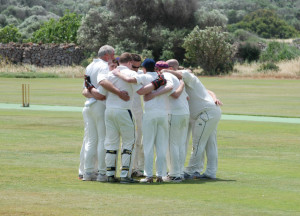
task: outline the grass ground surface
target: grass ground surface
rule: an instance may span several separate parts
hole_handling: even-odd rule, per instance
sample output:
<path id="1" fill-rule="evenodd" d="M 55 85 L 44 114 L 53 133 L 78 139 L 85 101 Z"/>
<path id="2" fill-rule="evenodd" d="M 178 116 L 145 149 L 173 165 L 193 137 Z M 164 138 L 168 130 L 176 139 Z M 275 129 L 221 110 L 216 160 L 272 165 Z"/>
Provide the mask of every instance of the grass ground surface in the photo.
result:
<path id="1" fill-rule="evenodd" d="M 293 124 L 222 120 L 219 125 L 218 135 L 219 155 L 219 167 L 216 181 L 205 181 L 191 180 L 178 184 L 170 183 L 147 185 L 139 184 L 129 185 L 87 182 L 77 180 L 79 153 L 82 144 L 83 128 L 81 112 L 62 112 L 0 109 L 0 215 L 300 215 L 300 209 L 300 171 L 300 124 Z M 244 80 L 209 78 L 201 78 L 204 84 L 218 95 L 225 104 L 222 109 L 224 113 L 295 117 L 299 117 L 300 93 L 299 80 Z M 16 79 L 0 78 L 0 103 L 21 103 L 21 83 L 31 83 L 31 103 L 36 104 L 82 106 L 84 101 L 80 93 L 81 79 Z"/>

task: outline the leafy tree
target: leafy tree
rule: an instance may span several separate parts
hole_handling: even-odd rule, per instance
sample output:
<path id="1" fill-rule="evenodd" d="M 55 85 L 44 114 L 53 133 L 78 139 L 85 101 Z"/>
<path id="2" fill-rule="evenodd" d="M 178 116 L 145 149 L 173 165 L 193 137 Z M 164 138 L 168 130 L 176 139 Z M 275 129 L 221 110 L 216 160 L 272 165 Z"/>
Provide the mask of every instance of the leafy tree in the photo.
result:
<path id="1" fill-rule="evenodd" d="M 233 63 L 232 59 L 234 54 L 234 50 L 232 45 L 227 42 L 229 34 L 222 31 L 221 27 L 209 27 L 204 30 L 200 30 L 197 25 L 193 30 L 184 40 L 183 46 L 186 50 L 186 56 L 187 60 L 192 62 L 201 67 L 206 75 L 217 75 L 223 73 L 228 73 L 233 67 Z"/>
<path id="2" fill-rule="evenodd" d="M 107 10 L 106 10 L 105 6 L 97 9 L 91 9 L 83 21 L 82 24 L 78 30 L 78 43 L 86 48 L 95 52 L 97 52 L 100 46 L 107 44 L 108 40 L 111 35 L 113 35 L 113 28 L 115 24 L 113 20 L 113 17 L 111 12 Z M 115 44 L 110 44 L 113 45 Z"/>
<path id="3" fill-rule="evenodd" d="M 34 32 L 33 35 L 32 41 L 34 42 L 53 43 L 64 43 L 66 42 L 71 43 L 69 42 L 77 43 L 77 32 L 80 25 L 81 20 L 81 16 L 78 15 L 74 13 L 71 13 L 67 12 L 64 16 L 57 21 L 54 19 L 50 19 L 49 22 L 45 22 L 38 31 Z"/>
<path id="4" fill-rule="evenodd" d="M 206 29 L 204 28 L 209 27 L 218 26 L 225 27 L 228 21 L 227 17 L 221 13 L 217 10 L 208 11 L 202 10 L 198 10 L 195 15 L 197 20 L 197 24 L 200 28 L 201 29 Z"/>
<path id="5" fill-rule="evenodd" d="M 115 0 L 109 0 L 107 4 L 109 10 L 115 13 L 118 18 L 121 19 L 131 16 L 135 16 L 139 17 L 142 21 L 147 23 L 148 27 L 151 28 L 159 24 L 167 27 L 171 29 L 177 28 L 181 27 L 194 26 L 194 13 L 197 9 L 197 0 L 184 0 L 186 1 L 178 0 L 122 0 L 123 1 Z"/>
<path id="6" fill-rule="evenodd" d="M 296 29 L 289 25 L 284 21 L 279 18 L 273 11 L 267 10 L 259 10 L 245 16 L 242 21 L 229 27 L 230 30 L 235 30 L 239 28 L 241 28 L 255 33 L 264 38 L 288 38 L 295 37 L 299 35 L 299 33 Z"/>
<path id="7" fill-rule="evenodd" d="M 14 26 L 12 25 L 8 25 L 1 29 L 0 30 L 0 42 L 3 43 L 15 42 L 19 42 L 20 38 L 21 38 L 21 34 L 20 34 L 18 29 Z"/>

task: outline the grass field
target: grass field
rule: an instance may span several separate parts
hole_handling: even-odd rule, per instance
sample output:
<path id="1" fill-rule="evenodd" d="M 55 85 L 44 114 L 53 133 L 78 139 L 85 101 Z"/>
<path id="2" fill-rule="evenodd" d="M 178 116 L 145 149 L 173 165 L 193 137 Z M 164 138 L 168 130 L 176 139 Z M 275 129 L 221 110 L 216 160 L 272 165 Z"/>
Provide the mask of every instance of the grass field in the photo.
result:
<path id="1" fill-rule="evenodd" d="M 128 185 L 93 182 L 82 182 L 77 179 L 79 153 L 82 143 L 83 127 L 81 112 L 52 112 L 32 111 L 24 110 L 0 110 L 0 215 L 273 215 L 300 215 L 300 124 L 289 124 L 222 120 L 219 125 L 218 135 L 219 155 L 219 167 L 216 181 L 202 181 L 192 180 L 177 184 L 170 183 L 147 185 L 140 184 Z M 300 117 L 300 80 L 266 80 L 201 78 L 204 84 L 218 95 L 225 104 L 222 109 L 224 113 L 296 117 Z M 31 104 L 82 106 L 84 100 L 80 93 L 81 79 L 18 79 L 0 78 L 0 103 L 21 103 L 21 83 L 31 83 Z"/>

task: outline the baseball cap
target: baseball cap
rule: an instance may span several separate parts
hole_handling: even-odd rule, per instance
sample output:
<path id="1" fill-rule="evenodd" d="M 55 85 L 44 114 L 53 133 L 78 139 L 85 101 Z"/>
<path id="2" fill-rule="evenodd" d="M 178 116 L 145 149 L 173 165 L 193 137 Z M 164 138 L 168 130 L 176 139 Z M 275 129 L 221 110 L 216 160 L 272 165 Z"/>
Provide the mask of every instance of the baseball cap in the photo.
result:
<path id="1" fill-rule="evenodd" d="M 154 68 L 155 66 L 155 61 L 153 59 L 147 58 L 146 58 L 141 65 L 142 67 L 149 68 Z"/>

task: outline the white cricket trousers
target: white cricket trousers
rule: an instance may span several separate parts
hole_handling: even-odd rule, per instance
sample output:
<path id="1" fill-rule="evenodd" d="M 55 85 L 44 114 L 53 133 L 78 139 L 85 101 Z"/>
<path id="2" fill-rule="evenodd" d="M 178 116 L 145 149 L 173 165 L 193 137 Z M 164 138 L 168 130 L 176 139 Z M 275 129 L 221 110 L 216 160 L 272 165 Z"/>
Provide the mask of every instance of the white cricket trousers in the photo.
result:
<path id="1" fill-rule="evenodd" d="M 88 133 L 87 134 L 88 140 L 85 146 L 84 163 L 84 169 L 85 173 L 89 173 L 94 172 L 95 162 L 98 158 L 98 170 L 100 174 L 106 174 L 105 153 L 104 147 L 105 133 L 106 135 L 104 116 L 105 109 L 105 105 L 100 101 L 96 101 L 96 102 L 87 107 L 86 106 L 87 120 L 87 129 Z"/>
<path id="2" fill-rule="evenodd" d="M 169 176 L 176 177 L 181 177 L 181 173 L 182 175 L 186 156 L 186 143 L 189 121 L 189 115 L 172 115 L 170 116 L 169 135 L 169 144 L 168 148 L 169 162 Z"/>
<path id="3" fill-rule="evenodd" d="M 133 159 L 133 164 L 132 169 L 135 170 L 144 170 L 144 151 L 142 141 L 142 123 L 143 113 L 142 111 L 138 112 L 133 111 L 133 115 L 135 119 L 136 125 L 136 134 L 135 149 L 135 153 Z"/>
<path id="4" fill-rule="evenodd" d="M 118 151 L 120 143 L 120 137 L 122 138 L 121 157 L 121 161 L 122 167 L 120 177 L 131 177 L 132 163 L 132 155 L 134 154 L 135 132 L 135 126 L 134 119 L 130 110 L 124 109 L 118 109 L 110 108 L 105 110 L 105 117 L 106 133 L 105 144 L 106 154 L 105 159 L 107 167 L 107 173 L 106 171 L 107 176 L 115 176 L 117 165 Z"/>
<path id="5" fill-rule="evenodd" d="M 85 150 L 85 146 L 88 141 L 88 131 L 87 124 L 88 126 L 87 113 L 87 107 L 84 107 L 82 112 L 84 124 L 84 132 L 83 141 L 80 153 L 80 158 L 79 171 L 79 175 L 83 175 L 84 173 L 84 160 Z M 94 170 L 94 172 L 98 172 L 98 157 L 95 161 Z"/>
<path id="6" fill-rule="evenodd" d="M 169 134 L 168 119 L 168 115 L 163 115 L 152 112 L 148 113 L 144 113 L 143 118 L 143 127 L 142 125 L 143 141 L 145 162 L 145 168 L 144 172 L 147 177 L 153 177 L 153 166 L 154 150 L 154 146 L 156 149 L 156 175 L 161 177 L 166 176 L 166 157 L 168 145 Z"/>
<path id="7" fill-rule="evenodd" d="M 195 121 L 192 129 L 192 133 L 193 149 L 189 163 L 185 170 L 188 174 L 192 174 L 195 172 L 199 172 L 199 168 L 203 160 L 205 150 L 206 152 L 207 162 L 206 171 L 203 173 L 206 175 L 213 178 L 216 178 L 216 174 L 218 166 L 218 158 L 217 141 L 216 137 L 217 133 L 217 126 L 219 121 L 221 117 L 221 110 L 217 105 L 215 108 L 200 113 Z"/>

